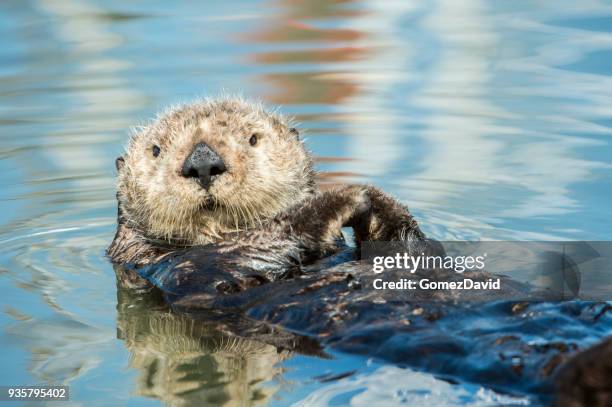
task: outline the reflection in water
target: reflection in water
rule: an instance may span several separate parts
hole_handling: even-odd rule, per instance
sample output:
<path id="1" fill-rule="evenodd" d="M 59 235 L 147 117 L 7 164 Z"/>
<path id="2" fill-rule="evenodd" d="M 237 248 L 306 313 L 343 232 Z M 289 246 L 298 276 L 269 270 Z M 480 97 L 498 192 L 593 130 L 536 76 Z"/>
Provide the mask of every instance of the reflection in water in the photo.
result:
<path id="1" fill-rule="evenodd" d="M 588 139 L 579 140 L 561 135 L 560 128 L 553 127 L 549 133 L 537 130 L 541 121 L 563 120 L 557 113 L 561 106 L 552 103 L 529 106 L 529 101 L 522 100 L 518 103 L 507 103 L 515 89 L 503 82 L 517 73 L 505 66 L 508 60 L 518 61 L 523 57 L 524 49 L 508 49 L 508 26 L 502 28 L 486 23 L 487 3 L 476 0 L 468 4 L 446 1 L 425 20 L 436 33 L 439 48 L 436 60 L 428 69 L 426 83 L 410 97 L 420 109 L 435 112 L 427 117 L 424 131 L 419 135 L 428 145 L 423 170 L 415 174 L 416 181 L 406 180 L 406 187 L 417 190 L 416 199 L 420 202 L 456 201 L 459 193 L 467 187 L 483 201 L 474 208 L 475 219 L 486 209 L 488 202 L 496 203 L 496 195 L 484 190 L 482 184 L 499 184 L 514 192 L 515 196 L 523 198 L 510 201 L 496 216 L 507 218 L 520 218 L 541 216 L 564 215 L 575 210 L 576 201 L 568 195 L 569 185 L 586 178 L 602 164 L 583 160 L 575 155 L 576 145 L 587 146 L 597 144 Z M 433 180 L 446 180 L 446 189 L 427 189 L 422 187 Z M 490 67 L 490 61 L 498 59 L 500 66 L 493 71 Z M 547 238 L 555 238 L 553 234 L 543 235 Z M 535 109 L 540 118 L 528 109 Z"/>
<path id="2" fill-rule="evenodd" d="M 129 365 L 139 371 L 135 390 L 137 394 L 162 400 L 168 406 L 251 406 L 266 405 L 278 390 L 283 370 L 278 364 L 291 355 L 289 351 L 280 350 L 273 346 L 221 332 L 214 322 L 201 322 L 170 312 L 157 291 L 135 290 L 117 285 L 118 335 L 124 342 L 130 353 Z"/>
<path id="3" fill-rule="evenodd" d="M 609 219 L 612 110 L 611 8 L 607 1 L 490 2 L 479 0 L 395 1 L 323 1 L 282 0 L 169 3 L 160 1 L 137 3 L 114 0 L 7 0 L 0 2 L 0 32 L 4 40 L 0 55 L 0 244 L 0 339 L 5 367 L 0 383 L 60 382 L 72 385 L 73 405 L 120 405 L 135 394 L 150 395 L 135 401 L 140 404 L 199 404 L 207 402 L 286 405 L 315 393 L 323 386 L 302 384 L 306 378 L 362 369 L 367 360 L 340 355 L 334 362 L 276 352 L 277 348 L 296 349 L 270 341 L 238 340 L 239 346 L 211 328 L 172 315 L 149 296 L 118 290 L 120 341 L 116 340 L 115 276 L 102 252 L 114 233 L 115 214 L 113 161 L 126 141 L 127 128 L 151 116 L 162 106 L 201 95 L 236 92 L 282 104 L 283 112 L 296 116 L 327 184 L 348 181 L 375 183 L 409 203 L 426 231 L 437 239 L 573 239 L 610 240 Z M 340 400 L 366 400 L 382 386 L 374 374 L 369 394 L 346 396 L 351 383 L 336 383 Z M 463 394 L 462 387 L 439 386 L 442 402 Z M 278 385 L 290 375 L 298 385 L 291 389 Z M 235 347 L 257 353 L 248 357 L 230 350 Z M 296 339 L 273 333 L 286 344 Z M 298 359 L 293 374 L 285 369 Z"/>
<path id="4" fill-rule="evenodd" d="M 473 406 L 500 406 L 529 405 L 529 399 L 524 397 L 514 397 L 497 393 L 478 386 L 468 385 L 462 387 L 454 386 L 447 381 L 426 374 L 392 366 L 384 366 L 370 373 L 351 378 L 345 379 L 337 383 L 323 386 L 298 403 L 295 407 L 322 406 L 334 405 L 336 400 L 343 400 L 344 405 L 367 407 L 382 405 L 387 407 L 404 406 L 435 406 L 439 407 L 446 406 L 468 405 Z"/>
<path id="5" fill-rule="evenodd" d="M 273 18 L 272 24 L 258 26 L 256 30 L 245 37 L 250 43 L 273 45 L 281 43 L 291 45 L 271 51 L 266 48 L 251 55 L 248 60 L 262 66 L 284 66 L 289 69 L 279 72 L 265 73 L 257 76 L 265 85 L 258 93 L 271 103 L 284 105 L 299 104 L 326 105 L 333 106 L 343 104 L 353 96 L 361 92 L 361 85 L 345 70 L 352 70 L 354 65 L 373 56 L 373 51 L 364 39 L 366 32 L 356 24 L 352 27 L 348 27 L 350 21 L 363 15 L 364 11 L 355 7 L 355 1 L 344 2 L 340 8 L 335 2 L 321 1 L 277 1 L 281 6 L 282 12 Z M 339 184 L 348 179 L 360 177 L 360 172 L 354 169 L 321 172 L 317 178 L 324 188 Z M 317 162 L 342 163 L 343 158 L 324 157 Z M 325 22 L 342 17 L 346 23 L 336 26 Z M 307 129 L 309 135 L 316 133 L 317 129 Z M 324 116 L 317 112 L 317 117 Z"/>
<path id="6" fill-rule="evenodd" d="M 365 58 L 366 49 L 352 46 L 363 35 L 359 30 L 329 26 L 323 27 L 296 19 L 321 20 L 331 19 L 345 14 L 331 3 L 326 1 L 314 1 L 300 0 L 296 1 L 281 2 L 283 12 L 274 17 L 272 21 L 246 37 L 249 42 L 269 44 L 279 43 L 300 44 L 318 44 L 322 46 L 293 49 L 284 49 L 277 51 L 265 51 L 254 54 L 249 60 L 263 65 L 304 64 L 305 66 L 297 72 L 293 71 L 269 73 L 260 76 L 269 89 L 262 89 L 261 95 L 271 102 L 279 104 L 339 104 L 360 90 L 353 81 L 338 72 L 333 68 L 341 63 L 346 63 Z M 324 66 L 329 66 L 329 68 L 320 69 Z"/>
<path id="7" fill-rule="evenodd" d="M 378 2 L 363 2 L 357 12 L 333 30 L 323 23 L 308 25 L 276 24 L 251 37 L 253 41 L 294 43 L 298 41 L 310 44 L 306 49 L 284 49 L 256 54 L 251 60 L 265 65 L 272 64 L 288 67 L 286 72 L 261 75 L 277 91 L 268 98 L 274 102 L 342 105 L 341 133 L 351 135 L 344 148 L 354 161 L 336 163 L 334 173 L 358 181 L 365 177 L 382 179 L 404 199 L 432 216 L 431 223 L 442 223 L 451 228 L 442 238 L 479 238 L 556 239 L 581 235 L 581 225 L 575 224 L 543 230 L 529 225 L 523 220 L 546 216 L 565 216 L 579 211 L 580 204 L 572 193 L 572 185 L 594 176 L 609 165 L 600 161 L 582 158 L 575 150 L 603 145 L 597 138 L 575 137 L 574 133 L 609 134 L 609 130 L 586 122 L 593 113 L 582 112 L 574 121 L 564 117 L 570 99 L 582 101 L 577 89 L 588 88 L 593 79 L 588 75 L 551 68 L 565 52 L 567 41 L 552 41 L 547 37 L 515 38 L 517 26 L 507 17 L 513 8 L 496 10 L 481 0 L 464 2 L 442 1 L 436 3 L 406 2 L 390 5 Z M 331 15 L 321 15 L 325 8 L 304 11 L 302 2 L 287 2 L 278 21 L 291 21 L 293 14 L 324 22 Z M 563 84 L 559 89 L 544 88 L 525 99 L 525 88 L 548 83 Z M 576 33 L 560 27 L 547 26 L 546 31 L 562 38 Z M 522 29 L 535 30 L 536 23 L 525 16 L 518 26 Z M 534 57 L 531 48 L 545 47 L 546 52 Z M 552 101 L 538 93 L 565 95 Z M 347 47 L 329 48 L 329 38 Z M 535 76 L 525 75 L 526 63 Z M 509 221 L 521 226 L 507 228 Z M 576 111 L 583 111 L 582 105 L 576 104 Z M 420 41 L 406 41 L 416 36 Z M 454 208 L 445 213 L 440 208 Z"/>

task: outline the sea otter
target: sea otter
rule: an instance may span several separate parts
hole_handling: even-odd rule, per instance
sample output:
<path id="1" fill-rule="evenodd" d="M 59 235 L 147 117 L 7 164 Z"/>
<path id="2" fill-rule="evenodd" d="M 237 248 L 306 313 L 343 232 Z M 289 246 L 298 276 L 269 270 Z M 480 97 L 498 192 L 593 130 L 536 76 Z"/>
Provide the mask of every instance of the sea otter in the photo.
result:
<path id="1" fill-rule="evenodd" d="M 266 111 L 262 106 L 236 98 L 218 100 L 205 100 L 171 109 L 149 125 L 137 130 L 131 138 L 126 153 L 116 160 L 118 178 L 119 228 L 107 253 L 114 263 L 144 265 L 158 262 L 178 249 L 214 244 L 214 254 L 223 254 L 224 259 L 259 275 L 259 279 L 272 279 L 337 251 L 341 227 L 353 226 L 357 245 L 366 240 L 400 240 L 420 250 L 425 237 L 406 207 L 376 188 L 367 186 L 348 186 L 320 193 L 315 187 L 312 157 L 300 139 L 298 130 L 280 115 Z"/>
<path id="2" fill-rule="evenodd" d="M 477 302 L 462 302 L 451 290 L 405 293 L 371 289 L 373 276 L 370 268 L 352 259 L 328 267 L 312 269 L 310 265 L 335 254 L 344 247 L 339 238 L 342 227 L 353 227 L 357 248 L 367 241 L 395 241 L 406 251 L 417 253 L 439 249 L 425 236 L 405 206 L 375 187 L 354 185 L 321 192 L 315 187 L 312 159 L 290 121 L 255 104 L 234 98 L 200 101 L 171 109 L 149 124 L 135 131 L 124 155 L 116 160 L 118 172 L 118 228 L 107 254 L 116 265 L 119 285 L 131 287 L 156 287 L 174 310 L 196 319 L 223 318 L 238 314 L 250 321 L 264 322 L 316 340 L 325 345 L 481 384 L 513 394 L 528 395 L 551 401 L 556 371 L 580 348 L 570 327 L 588 324 L 599 327 L 593 334 L 602 338 L 611 322 L 609 305 L 585 301 L 565 304 L 517 302 L 528 292 L 525 286 L 507 280 L 504 291 L 479 298 Z M 299 352 L 305 342 L 289 335 L 283 346 Z M 463 273 L 474 280 L 491 277 L 485 272 Z M 526 331 L 545 342 L 537 344 L 522 334 Z M 270 335 L 256 335 L 253 339 L 271 343 Z M 241 323 L 237 333 L 256 332 Z M 447 280 L 458 277 L 454 274 L 441 276 Z M 558 321 L 559 326 L 549 327 L 551 321 Z"/>

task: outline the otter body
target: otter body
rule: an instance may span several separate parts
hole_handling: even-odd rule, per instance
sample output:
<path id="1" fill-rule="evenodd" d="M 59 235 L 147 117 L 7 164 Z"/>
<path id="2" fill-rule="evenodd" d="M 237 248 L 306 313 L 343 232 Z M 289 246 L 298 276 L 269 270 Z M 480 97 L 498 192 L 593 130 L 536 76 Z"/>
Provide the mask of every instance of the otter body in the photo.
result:
<path id="1" fill-rule="evenodd" d="M 299 133 L 281 116 L 267 112 L 261 107 L 235 98 L 218 101 L 203 101 L 170 110 L 149 125 L 135 132 L 124 155 L 116 160 L 119 177 L 117 197 L 119 205 L 118 230 L 107 252 L 114 263 L 137 265 L 155 264 L 181 249 L 199 247 L 200 256 L 211 256 L 211 267 L 215 262 L 235 268 L 238 284 L 234 289 L 245 288 L 251 283 L 276 278 L 337 251 L 341 228 L 345 226 L 353 227 L 357 245 L 366 240 L 402 240 L 420 250 L 426 238 L 406 208 L 374 187 L 349 186 L 326 192 L 316 191 L 311 156 L 299 138 Z M 246 280 L 238 275 L 251 275 Z"/>
<path id="2" fill-rule="evenodd" d="M 568 343 L 552 342 L 547 346 L 534 344 L 522 337 L 523 325 L 535 336 L 547 337 L 549 320 L 599 324 L 603 332 L 611 322 L 608 304 L 582 302 L 567 306 L 517 302 L 519 298 L 529 300 L 529 287 L 506 280 L 503 291 L 471 301 L 462 301 L 450 290 L 407 293 L 371 289 L 373 275 L 362 261 L 343 261 L 322 271 L 310 265 L 344 250 L 339 240 L 342 227 L 352 227 L 358 249 L 364 241 L 396 241 L 409 253 L 420 254 L 434 249 L 404 205 L 372 186 L 346 186 L 328 191 L 316 190 L 311 156 L 300 141 L 298 131 L 282 116 L 267 112 L 261 106 L 233 98 L 216 101 L 203 101 L 172 109 L 135 132 L 124 155 L 116 160 L 118 172 L 118 229 L 107 253 L 115 265 L 121 287 L 155 287 L 174 310 L 197 319 L 241 314 L 248 320 L 268 323 L 313 337 L 321 344 L 487 385 L 505 392 L 534 395 L 550 402 L 556 370 L 579 348 L 569 334 Z M 242 335 L 276 346 L 268 335 L 250 336 L 247 326 Z M 469 272 L 463 276 L 483 281 L 492 276 L 485 272 Z M 490 322 L 503 328 L 500 333 L 483 330 Z M 291 349 L 300 352 L 303 341 L 291 340 Z M 460 277 L 455 273 L 437 276 L 447 280 Z M 457 328 L 462 335 L 449 335 Z"/>

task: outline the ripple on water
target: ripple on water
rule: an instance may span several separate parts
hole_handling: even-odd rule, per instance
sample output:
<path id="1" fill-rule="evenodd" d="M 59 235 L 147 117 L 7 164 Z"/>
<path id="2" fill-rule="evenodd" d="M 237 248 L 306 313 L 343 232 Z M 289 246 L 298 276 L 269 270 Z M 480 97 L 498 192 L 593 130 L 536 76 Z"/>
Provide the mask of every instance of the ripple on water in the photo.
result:
<path id="1" fill-rule="evenodd" d="M 92 220 L 79 225 L 35 231 L 5 239 L 0 243 L 1 258 L 5 273 L 0 281 L 0 288 L 6 297 L 5 315 L 3 319 L 5 339 L 31 352 L 30 372 L 40 380 L 48 382 L 67 382 L 98 366 L 115 337 L 114 321 L 115 317 L 107 305 L 116 302 L 113 277 L 105 260 L 101 255 L 106 244 L 105 237 L 110 226 L 109 220 Z"/>
<path id="2" fill-rule="evenodd" d="M 240 347 L 207 346 L 190 331 L 192 327 L 146 299 L 117 293 L 113 272 L 103 254 L 114 228 L 113 162 L 127 140 L 127 128 L 152 117 L 158 108 L 201 95 L 238 92 L 283 105 L 282 110 L 297 117 L 308 145 L 318 157 L 322 183 L 368 182 L 381 186 L 408 204 L 427 233 L 441 240 L 494 239 L 538 240 L 579 239 L 609 240 L 610 151 L 612 83 L 610 68 L 612 8 L 605 2 L 496 2 L 443 0 L 436 2 L 298 2 L 149 2 L 145 5 L 115 0 L 74 0 L 70 1 L 0 1 L 0 146 L 0 288 L 2 295 L 0 318 L 4 368 L 0 382 L 68 381 L 71 385 L 75 402 L 121 404 L 138 394 L 140 404 L 192 402 L 224 404 L 228 401 L 284 405 L 287 400 L 317 403 L 372 405 L 380 398 L 392 405 L 469 404 L 480 405 L 525 403 L 473 385 L 448 383 L 425 374 L 388 366 L 360 369 L 365 360 L 338 354 L 333 362 L 294 355 L 279 363 L 268 348 L 250 362 L 240 355 Z M 330 383 L 302 387 L 305 379 L 338 368 L 337 374 L 358 368 L 356 375 Z M 465 318 L 453 322 L 468 333 L 472 322 L 482 331 L 503 329 L 494 318 Z M 563 334 L 589 340 L 604 333 L 579 325 Z M 544 323 L 561 315 L 562 310 L 535 308 Z M 273 384 L 269 390 L 249 385 L 251 379 Z M 541 334 L 522 338 L 537 344 Z"/>
<path id="3" fill-rule="evenodd" d="M 477 406 L 519 405 L 530 405 L 530 399 L 523 397 L 514 397 L 500 394 L 482 387 L 466 384 L 458 386 L 430 375 L 410 370 L 392 366 L 384 366 L 367 373 L 360 374 L 354 377 L 340 380 L 332 384 L 325 385 L 311 393 L 308 397 L 292 405 L 295 406 L 371 406 L 375 405 L 396 406 L 454 406 L 458 405 Z"/>

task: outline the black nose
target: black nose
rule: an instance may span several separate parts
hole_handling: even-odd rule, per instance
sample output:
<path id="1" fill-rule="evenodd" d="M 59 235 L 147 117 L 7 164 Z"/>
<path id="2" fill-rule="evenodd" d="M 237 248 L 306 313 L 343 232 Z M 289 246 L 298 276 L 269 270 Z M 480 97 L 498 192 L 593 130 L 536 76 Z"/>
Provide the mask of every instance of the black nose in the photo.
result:
<path id="1" fill-rule="evenodd" d="M 206 144 L 204 143 L 200 143 L 196 145 L 191 153 L 184 162 L 181 173 L 185 178 L 197 178 L 202 186 L 207 189 L 217 176 L 218 176 L 227 171 L 225 164 L 219 155 Z"/>

